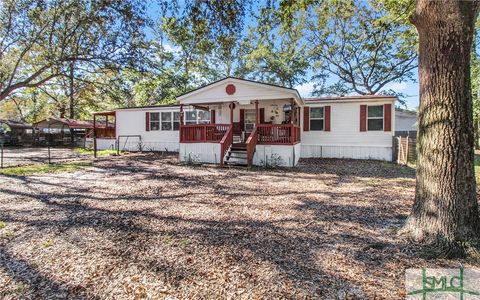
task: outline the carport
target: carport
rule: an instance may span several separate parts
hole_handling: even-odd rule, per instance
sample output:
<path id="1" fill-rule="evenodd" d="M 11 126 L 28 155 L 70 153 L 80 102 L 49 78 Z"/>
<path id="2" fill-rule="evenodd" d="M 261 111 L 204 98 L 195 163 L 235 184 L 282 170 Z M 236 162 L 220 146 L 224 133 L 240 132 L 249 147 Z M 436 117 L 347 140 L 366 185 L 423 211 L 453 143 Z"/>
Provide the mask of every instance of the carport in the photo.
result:
<path id="1" fill-rule="evenodd" d="M 93 137 L 94 121 L 86 120 L 81 120 L 51 117 L 34 124 L 34 127 L 39 129 L 36 139 L 38 144 L 46 144 L 46 134 L 50 134 L 50 141 L 52 145 L 62 145 L 85 146 L 87 139 Z M 104 130 L 114 128 L 113 125 L 105 122 L 97 122 L 96 127 L 104 129 Z"/>

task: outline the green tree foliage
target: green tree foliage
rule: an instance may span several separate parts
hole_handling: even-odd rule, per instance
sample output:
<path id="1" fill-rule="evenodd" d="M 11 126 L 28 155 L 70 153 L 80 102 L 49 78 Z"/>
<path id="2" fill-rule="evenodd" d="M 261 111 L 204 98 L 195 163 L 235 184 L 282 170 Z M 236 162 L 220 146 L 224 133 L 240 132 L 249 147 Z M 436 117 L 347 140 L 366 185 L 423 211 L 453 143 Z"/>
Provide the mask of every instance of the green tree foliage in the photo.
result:
<path id="1" fill-rule="evenodd" d="M 152 3 L 142 0 L 68 0 L 64 1 L 24 0 L 3 0 L 0 5 L 0 117 L 7 115 L 20 119 L 35 121 L 49 115 L 79 118 L 91 118 L 91 112 L 119 107 L 173 103 L 176 96 L 192 89 L 227 76 L 234 76 L 294 87 L 314 78 L 317 85 L 316 94 L 345 94 L 353 92 L 364 94 L 384 92 L 386 83 L 409 80 L 416 63 L 416 39 L 408 20 L 412 0 L 388 0 L 365 2 L 358 0 L 338 1 L 291 0 L 256 2 L 249 0 L 228 0 L 222 1 L 200 0 L 159 0 L 154 6 L 157 13 L 155 24 L 146 17 L 147 7 Z"/>
<path id="2" fill-rule="evenodd" d="M 417 40 L 414 27 L 408 23 L 408 16 L 412 10 L 411 1 L 405 2 L 400 1 L 396 6 L 390 1 L 329 0 L 309 7 L 308 27 L 309 31 L 308 43 L 312 46 L 310 51 L 317 86 L 315 93 L 320 94 L 337 94 L 342 95 L 354 92 L 360 94 L 376 94 L 382 91 L 388 83 L 412 80 L 413 72 L 417 65 Z M 328 78 L 333 78 L 336 83 L 332 85 Z"/>
<path id="3" fill-rule="evenodd" d="M 243 46 L 247 49 L 245 56 L 245 64 L 241 66 L 244 74 L 253 79 L 277 84 L 289 87 L 293 87 L 299 84 L 306 82 L 306 76 L 309 65 L 307 54 L 307 48 L 303 38 L 305 29 L 306 14 L 301 11 L 292 12 L 293 16 L 287 15 L 274 2 L 260 9 L 257 15 L 254 16 L 257 25 L 251 27 Z"/>
<path id="4" fill-rule="evenodd" d="M 239 72 L 243 57 L 241 48 L 245 23 L 245 19 L 251 0 L 209 1 L 208 0 L 196 1 L 185 1 L 182 6 L 173 4 L 167 5 L 167 16 L 160 21 L 161 29 L 165 34 L 168 41 L 173 48 L 174 56 L 172 65 L 174 72 L 181 80 L 183 92 L 226 76 L 244 76 Z"/>
<path id="5" fill-rule="evenodd" d="M 144 24 L 143 13 L 144 9 L 141 3 L 136 0 L 125 1 L 121 0 L 106 1 L 94 0 L 71 0 L 53 1 L 31 0 L 5 0 L 0 3 L 0 101 L 25 88 L 38 87 L 51 80 L 68 74 L 71 64 L 75 63 L 75 72 L 90 72 L 99 68 L 114 68 L 120 65 L 133 64 L 138 61 L 137 44 L 143 34 L 141 28 Z"/>

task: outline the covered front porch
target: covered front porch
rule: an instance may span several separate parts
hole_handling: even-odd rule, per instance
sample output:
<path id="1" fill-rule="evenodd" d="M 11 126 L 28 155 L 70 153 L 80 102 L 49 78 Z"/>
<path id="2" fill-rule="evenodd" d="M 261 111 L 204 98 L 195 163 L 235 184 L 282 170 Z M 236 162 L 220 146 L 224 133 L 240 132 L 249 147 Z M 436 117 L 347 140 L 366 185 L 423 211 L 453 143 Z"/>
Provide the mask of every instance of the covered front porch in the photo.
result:
<path id="1" fill-rule="evenodd" d="M 202 102 L 198 101 L 200 97 L 179 99 L 180 105 L 180 159 L 186 161 L 194 159 L 199 161 L 223 164 L 235 164 L 251 166 L 253 164 L 266 164 L 270 157 L 264 157 L 259 160 L 260 154 L 259 149 L 268 144 L 268 153 L 272 156 L 282 156 L 300 142 L 300 115 L 301 99 L 296 90 L 286 89 L 289 93 L 285 93 L 281 87 L 266 85 L 269 93 L 265 96 L 265 91 L 248 96 L 240 94 L 229 101 L 222 99 L 215 99 L 214 94 L 211 99 L 206 99 Z M 249 89 L 259 86 L 251 86 L 252 82 L 238 79 L 230 79 L 223 83 L 224 93 L 231 96 L 235 95 L 240 87 L 247 95 Z M 185 116 L 192 108 L 209 112 L 210 119 L 208 124 L 192 124 Z M 285 165 L 295 165 L 295 153 L 292 157 L 284 157 Z M 260 83 L 252 83 L 261 86 L 265 85 Z M 280 93 L 274 89 L 282 89 Z M 272 93 L 272 89 L 278 93 Z"/>

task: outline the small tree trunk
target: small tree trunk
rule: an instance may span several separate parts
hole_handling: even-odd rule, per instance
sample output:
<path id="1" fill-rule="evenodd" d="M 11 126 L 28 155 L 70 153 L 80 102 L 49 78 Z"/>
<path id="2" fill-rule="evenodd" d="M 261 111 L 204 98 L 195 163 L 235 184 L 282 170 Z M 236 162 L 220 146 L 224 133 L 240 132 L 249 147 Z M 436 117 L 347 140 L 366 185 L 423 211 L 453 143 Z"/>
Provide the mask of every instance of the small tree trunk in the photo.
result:
<path id="1" fill-rule="evenodd" d="M 474 139 L 470 71 L 470 56 L 474 25 L 480 2 L 474 1 L 453 1 L 418 0 L 412 22 L 416 27 L 419 34 L 419 71 L 420 91 L 419 128 L 417 143 L 418 157 L 416 179 L 416 192 L 414 205 L 403 231 L 415 240 L 435 244 L 441 247 L 441 254 L 448 257 L 466 256 L 465 245 L 478 243 L 480 235 L 480 225 L 474 173 Z"/>
<path id="2" fill-rule="evenodd" d="M 75 108 L 74 87 L 74 62 L 73 60 L 70 64 L 69 83 L 69 118 L 71 119 L 75 119 Z M 75 140 L 74 133 L 74 129 L 70 129 L 70 141 L 72 148 L 74 145 Z"/>

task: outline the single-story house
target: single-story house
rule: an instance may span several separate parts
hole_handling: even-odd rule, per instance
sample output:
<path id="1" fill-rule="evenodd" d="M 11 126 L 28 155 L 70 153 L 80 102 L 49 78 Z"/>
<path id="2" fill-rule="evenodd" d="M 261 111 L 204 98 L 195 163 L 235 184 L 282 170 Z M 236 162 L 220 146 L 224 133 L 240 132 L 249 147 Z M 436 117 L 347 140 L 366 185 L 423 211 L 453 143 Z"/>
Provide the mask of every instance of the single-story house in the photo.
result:
<path id="1" fill-rule="evenodd" d="M 196 161 L 209 163 L 226 164 L 262 165 L 269 164 L 288 166 L 295 166 L 300 158 L 317 157 L 392 160 L 392 140 L 395 130 L 395 120 L 394 109 L 396 97 L 379 95 L 336 97 L 302 98 L 297 90 L 280 86 L 231 77 L 227 77 L 177 97 L 177 104 L 126 108 L 120 108 L 103 114 L 115 114 L 116 139 L 99 139 L 97 143 L 98 149 L 110 147 L 114 144 L 122 150 L 177 151 L 181 161 Z"/>
<path id="2" fill-rule="evenodd" d="M 395 113 L 395 124 L 396 122 L 395 135 L 398 136 L 416 136 L 417 130 L 417 112 L 403 109 L 396 108 Z"/>

